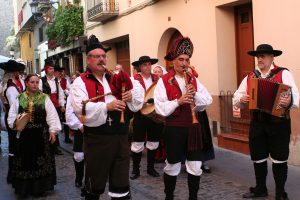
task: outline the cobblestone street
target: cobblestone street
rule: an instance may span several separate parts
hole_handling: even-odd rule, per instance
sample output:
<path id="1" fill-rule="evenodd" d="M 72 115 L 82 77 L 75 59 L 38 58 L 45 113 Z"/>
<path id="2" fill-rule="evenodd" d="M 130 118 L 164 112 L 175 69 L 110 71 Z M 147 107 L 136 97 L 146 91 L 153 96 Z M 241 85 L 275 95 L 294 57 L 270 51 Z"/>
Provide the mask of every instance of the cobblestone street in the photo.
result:
<path id="1" fill-rule="evenodd" d="M 228 163 L 234 161 L 237 157 L 230 157 L 232 152 L 216 149 L 217 160 L 208 163 L 212 166 L 213 172 L 210 174 L 203 174 L 201 178 L 200 189 L 198 194 L 199 200 L 238 200 L 242 199 L 241 196 L 253 182 L 253 178 L 250 161 L 244 158 L 248 157 L 240 154 L 236 155 L 245 160 L 245 166 L 243 165 L 236 167 L 236 169 L 232 171 L 229 166 L 222 168 L 222 165 L 227 163 L 219 163 L 227 156 Z M 69 200 L 79 200 L 84 198 L 80 197 L 80 190 L 74 186 L 74 173 L 75 175 L 71 151 L 71 145 L 63 143 L 61 139 L 61 145 L 64 151 L 64 155 L 56 156 L 57 178 L 58 182 L 53 192 L 49 192 L 46 197 L 38 199 L 49 200 L 58 200 L 62 199 Z M 142 164 L 141 176 L 137 179 L 131 182 L 131 187 L 132 199 L 137 200 L 160 200 L 164 199 L 162 171 L 164 164 L 156 164 L 156 169 L 160 172 L 161 176 L 158 178 L 153 178 L 147 175 L 146 170 L 146 157 L 144 153 L 141 166 Z M 1 148 L 0 165 L 1 169 L 0 176 L 0 200 L 12 200 L 17 199 L 11 186 L 11 185 L 6 184 L 7 162 L 8 151 L 7 148 L 7 132 L 1 132 L 2 139 Z M 175 195 L 175 200 L 185 200 L 188 198 L 187 175 L 183 170 L 182 173 L 178 176 Z M 274 198 L 273 178 L 270 176 L 268 181 L 271 185 L 269 190 L 270 196 L 267 200 L 273 200 Z M 299 191 L 289 188 L 288 190 L 291 200 L 296 200 L 293 196 L 295 197 L 300 195 Z M 106 200 L 110 199 L 107 194 L 107 191 L 102 195 L 100 199 Z M 299 178 L 297 184 L 288 184 L 299 188 Z M 299 172 L 299 168 L 295 167 L 290 167 L 297 171 Z M 298 177 L 292 177 L 290 174 L 289 179 L 293 180 Z M 240 173 L 245 173 L 242 177 Z M 246 167 L 250 169 L 245 169 Z"/>

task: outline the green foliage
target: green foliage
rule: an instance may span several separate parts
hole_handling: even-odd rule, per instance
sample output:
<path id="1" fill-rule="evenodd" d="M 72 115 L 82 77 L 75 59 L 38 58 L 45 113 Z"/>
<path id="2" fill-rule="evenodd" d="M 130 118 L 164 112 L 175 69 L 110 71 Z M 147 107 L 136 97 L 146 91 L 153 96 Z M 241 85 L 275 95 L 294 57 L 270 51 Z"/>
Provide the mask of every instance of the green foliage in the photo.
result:
<path id="1" fill-rule="evenodd" d="M 59 6 L 54 15 L 54 19 L 53 22 L 49 24 L 46 30 L 46 34 L 47 34 L 49 40 L 56 40 L 57 45 L 67 46 L 73 42 L 76 37 L 83 35 L 84 31 L 83 14 L 83 7 L 81 6 L 73 5 L 69 4 L 65 7 Z"/>

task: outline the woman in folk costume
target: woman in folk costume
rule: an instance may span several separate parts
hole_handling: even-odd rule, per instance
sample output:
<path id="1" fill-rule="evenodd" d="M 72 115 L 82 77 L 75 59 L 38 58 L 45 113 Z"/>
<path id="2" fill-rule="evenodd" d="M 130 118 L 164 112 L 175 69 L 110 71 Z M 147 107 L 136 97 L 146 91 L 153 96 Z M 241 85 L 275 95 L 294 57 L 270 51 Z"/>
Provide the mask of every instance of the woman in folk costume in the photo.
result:
<path id="1" fill-rule="evenodd" d="M 30 117 L 28 122 L 23 130 L 18 130 L 18 137 L 16 145 L 14 160 L 13 171 L 14 180 L 13 181 L 13 186 L 15 189 L 15 193 L 23 197 L 30 195 L 37 196 L 42 196 L 46 191 L 53 190 L 56 183 L 56 175 L 54 153 L 51 149 L 50 144 L 55 142 L 56 135 L 61 129 L 61 125 L 56 110 L 49 97 L 38 89 L 40 79 L 37 75 L 31 74 L 25 78 L 26 91 L 19 95 L 16 101 L 14 102 L 9 111 L 8 120 L 9 127 L 12 129 L 16 129 L 16 118 L 19 113 L 27 113 Z"/>
<path id="2" fill-rule="evenodd" d="M 0 68 L 4 70 L 5 72 L 4 77 L 2 83 L 2 92 L 1 96 L 5 109 L 5 121 L 7 129 L 8 135 L 9 152 L 8 161 L 9 167 L 8 165 L 7 183 L 11 183 L 13 179 L 12 173 L 12 169 L 14 152 L 15 147 L 16 133 L 14 130 L 10 129 L 7 123 L 8 112 L 11 105 L 17 100 L 17 96 L 21 93 L 22 93 L 25 88 L 25 85 L 23 80 L 20 76 L 20 72 L 24 71 L 25 67 L 25 65 L 21 63 L 19 63 L 14 60 L 9 60 L 8 62 L 0 64 Z"/>
<path id="3" fill-rule="evenodd" d="M 174 199 L 174 193 L 177 177 L 180 172 L 182 158 L 186 157 L 186 168 L 188 176 L 189 200 L 196 200 L 200 182 L 200 176 L 202 173 L 201 167 L 202 133 L 201 125 L 197 121 L 194 110 L 199 111 L 203 110 L 212 103 L 212 98 L 205 87 L 201 84 L 193 74 L 186 72 L 193 52 L 193 45 L 191 41 L 188 37 L 179 37 L 174 43 L 165 58 L 167 60 L 172 62 L 175 68 L 167 74 L 162 76 L 158 82 L 154 92 L 154 97 L 155 109 L 157 113 L 165 117 L 165 138 L 167 155 L 166 164 L 164 171 L 164 179 L 166 199 L 170 200 Z"/>

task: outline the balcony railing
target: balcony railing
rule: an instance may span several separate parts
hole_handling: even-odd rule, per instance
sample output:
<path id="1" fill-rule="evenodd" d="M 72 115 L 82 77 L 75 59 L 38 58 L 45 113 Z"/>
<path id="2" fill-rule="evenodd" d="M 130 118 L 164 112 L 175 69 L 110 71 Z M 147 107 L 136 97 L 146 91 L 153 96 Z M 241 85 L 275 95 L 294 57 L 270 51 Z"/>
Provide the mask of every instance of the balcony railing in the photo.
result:
<path id="1" fill-rule="evenodd" d="M 119 10 L 118 3 L 114 1 L 111 2 L 105 1 L 102 2 L 96 5 L 92 8 L 88 10 L 88 21 L 95 21 L 100 22 L 105 21 L 113 17 L 118 16 L 119 12 Z"/>

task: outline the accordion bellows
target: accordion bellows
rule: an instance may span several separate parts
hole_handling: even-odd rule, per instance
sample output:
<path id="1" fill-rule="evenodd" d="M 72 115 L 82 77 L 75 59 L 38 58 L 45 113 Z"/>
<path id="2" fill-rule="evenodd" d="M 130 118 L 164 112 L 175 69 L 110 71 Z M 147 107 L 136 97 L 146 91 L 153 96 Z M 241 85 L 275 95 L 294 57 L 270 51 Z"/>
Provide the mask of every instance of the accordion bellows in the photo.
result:
<path id="1" fill-rule="evenodd" d="M 259 79 L 255 78 L 254 78 L 250 80 L 250 94 L 249 109 L 251 110 L 256 109 L 270 114 L 274 116 L 280 117 L 284 116 L 285 112 L 286 112 L 285 108 L 281 108 L 277 105 L 279 105 L 280 96 L 285 94 L 290 93 L 290 86 L 272 81 L 272 80 L 260 78 Z"/>

